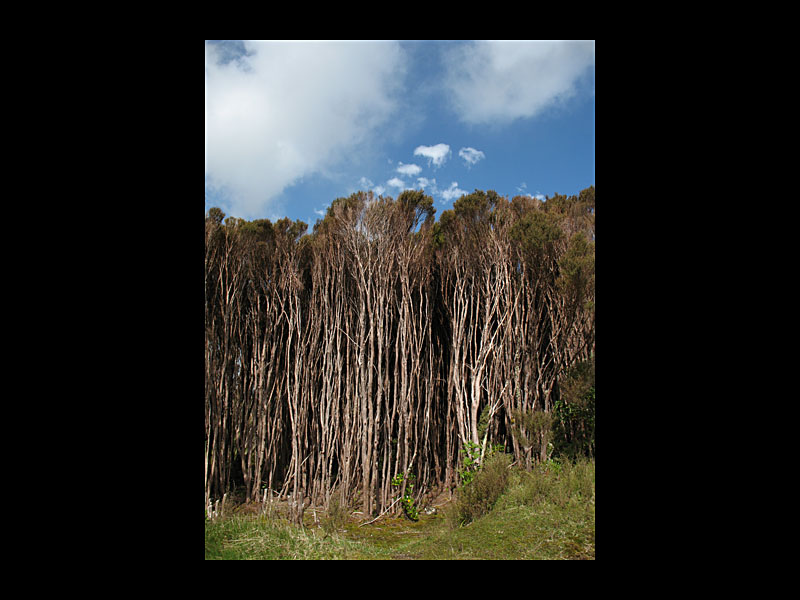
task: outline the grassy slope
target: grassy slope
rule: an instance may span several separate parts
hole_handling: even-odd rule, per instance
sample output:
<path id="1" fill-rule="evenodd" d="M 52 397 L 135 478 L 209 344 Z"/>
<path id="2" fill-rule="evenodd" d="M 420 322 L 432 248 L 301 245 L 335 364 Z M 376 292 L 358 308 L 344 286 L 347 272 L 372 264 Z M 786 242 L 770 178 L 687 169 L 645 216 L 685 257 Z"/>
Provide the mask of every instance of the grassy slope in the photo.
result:
<path id="1" fill-rule="evenodd" d="M 514 471 L 504 492 L 491 511 L 466 526 L 453 527 L 452 514 L 422 515 L 416 524 L 402 518 L 384 518 L 364 527 L 352 522 L 328 535 L 322 528 L 311 526 L 305 529 L 296 528 L 280 518 L 253 515 L 228 517 L 205 523 L 205 559 L 348 559 L 352 560 L 411 559 L 595 559 L 594 463 L 575 466 L 566 465 L 560 472 L 530 473 Z"/>

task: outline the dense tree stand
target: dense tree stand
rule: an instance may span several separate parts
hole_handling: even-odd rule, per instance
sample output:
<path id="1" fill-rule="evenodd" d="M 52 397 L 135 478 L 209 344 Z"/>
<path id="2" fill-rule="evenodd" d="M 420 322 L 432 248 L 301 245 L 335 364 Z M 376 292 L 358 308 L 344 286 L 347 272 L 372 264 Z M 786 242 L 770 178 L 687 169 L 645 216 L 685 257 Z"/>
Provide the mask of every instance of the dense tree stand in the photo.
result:
<path id="1" fill-rule="evenodd" d="M 397 506 L 411 480 L 414 498 L 458 484 L 466 455 L 480 463 L 491 448 L 500 444 L 524 466 L 547 457 L 554 433 L 593 453 L 593 434 L 579 418 L 588 396 L 587 372 L 594 376 L 594 186 L 575 196 L 556 196 L 543 202 L 522 195 L 509 200 L 490 191 L 465 195 L 435 222 L 432 198 L 419 191 L 404 191 L 396 200 L 361 192 L 335 200 L 309 236 L 304 222 L 229 219 L 216 207 L 205 218 L 205 506 L 238 487 L 249 501 L 261 501 L 266 489 L 289 498 L 296 521 L 310 505 L 327 507 L 333 493 L 371 518 Z"/>

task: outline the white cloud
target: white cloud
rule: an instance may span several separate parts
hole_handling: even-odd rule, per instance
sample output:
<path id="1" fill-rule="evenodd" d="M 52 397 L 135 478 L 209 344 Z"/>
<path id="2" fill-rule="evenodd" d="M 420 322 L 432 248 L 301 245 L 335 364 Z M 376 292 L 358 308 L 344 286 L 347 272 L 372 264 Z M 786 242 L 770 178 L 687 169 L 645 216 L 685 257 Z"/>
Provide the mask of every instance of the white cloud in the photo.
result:
<path id="1" fill-rule="evenodd" d="M 420 155 L 428 158 L 429 166 L 432 162 L 435 167 L 442 166 L 451 153 L 449 145 L 442 143 L 440 143 L 433 146 L 418 146 L 414 151 L 414 155 Z"/>
<path id="2" fill-rule="evenodd" d="M 516 189 L 516 191 L 525 196 L 543 201 L 544 201 L 546 196 L 537 191 L 536 195 L 527 192 L 527 184 L 523 181 Z"/>
<path id="3" fill-rule="evenodd" d="M 423 177 L 417 178 L 417 183 L 415 189 L 424 191 L 426 195 L 434 197 L 440 195 L 440 191 L 437 186 L 436 178 L 430 179 Z"/>
<path id="4" fill-rule="evenodd" d="M 507 124 L 516 119 L 533 117 L 546 108 L 568 99 L 576 93 L 578 81 L 595 62 L 595 41 L 500 41 L 455 45 L 447 49 L 443 57 L 445 68 L 444 85 L 450 97 L 453 107 L 463 121 L 470 124 L 487 123 Z"/>
<path id="5" fill-rule="evenodd" d="M 405 65 L 404 52 L 397 43 L 331 42 L 244 42 L 246 55 L 234 60 L 222 56 L 223 49 L 206 43 L 205 94 L 206 178 L 212 187 L 226 190 L 232 201 L 228 213 L 247 218 L 254 218 L 275 210 L 275 200 L 284 189 L 306 176 L 331 170 L 339 161 L 351 157 L 369 144 L 379 126 L 386 123 L 397 107 L 393 97 L 402 81 Z"/>
<path id="6" fill-rule="evenodd" d="M 375 185 L 372 181 L 367 178 L 362 176 L 359 181 L 359 191 L 373 191 L 377 196 L 381 196 L 385 191 L 386 187 L 379 185 Z"/>
<path id="7" fill-rule="evenodd" d="M 458 182 L 452 182 L 449 188 L 442 192 L 442 197 L 447 201 L 451 201 L 459 198 L 463 195 L 467 194 L 467 192 L 458 188 Z"/>
<path id="8" fill-rule="evenodd" d="M 396 169 L 396 171 L 402 174 L 412 176 L 419 174 L 423 170 L 418 165 L 414 164 L 403 164 L 401 161 Z"/>
<path id="9" fill-rule="evenodd" d="M 406 187 L 406 183 L 400 179 L 396 177 L 393 178 L 387 181 L 387 185 L 397 188 L 401 190 L 405 189 Z"/>
<path id="10" fill-rule="evenodd" d="M 459 156 L 464 159 L 466 164 L 469 166 L 473 165 L 483 158 L 485 158 L 485 154 L 483 152 L 470 147 L 466 147 L 459 150 Z"/>

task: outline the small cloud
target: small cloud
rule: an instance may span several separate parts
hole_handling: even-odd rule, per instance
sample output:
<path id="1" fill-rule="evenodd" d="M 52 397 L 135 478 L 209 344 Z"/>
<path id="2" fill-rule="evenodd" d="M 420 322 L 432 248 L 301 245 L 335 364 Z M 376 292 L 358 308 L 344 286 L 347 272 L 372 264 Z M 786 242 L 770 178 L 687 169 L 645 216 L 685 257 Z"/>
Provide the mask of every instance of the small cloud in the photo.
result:
<path id="1" fill-rule="evenodd" d="M 436 196 L 440 194 L 440 190 L 438 188 L 437 183 L 435 178 L 430 179 L 423 177 L 419 177 L 421 178 L 417 178 L 417 182 L 416 189 L 425 191 L 427 195 L 432 196 Z"/>
<path id="2" fill-rule="evenodd" d="M 418 146 L 414 151 L 414 155 L 420 155 L 428 158 L 429 164 L 432 162 L 435 167 L 439 167 L 443 165 L 451 153 L 449 145 L 442 143 L 440 143 L 433 146 Z"/>
<path id="3" fill-rule="evenodd" d="M 326 203 L 321 209 L 313 209 L 313 212 L 319 216 L 324 218 L 327 213 L 328 208 L 330 207 L 330 203 Z"/>
<path id="4" fill-rule="evenodd" d="M 545 201 L 545 196 L 537 191 L 535 195 L 527 192 L 527 184 L 523 181 L 515 190 L 522 195 L 540 200 L 541 201 Z"/>
<path id="5" fill-rule="evenodd" d="M 467 194 L 467 192 L 458 188 L 458 182 L 452 182 L 449 188 L 442 192 L 442 197 L 447 201 L 451 201 L 457 199 L 463 195 Z"/>
<path id="6" fill-rule="evenodd" d="M 393 178 L 387 181 L 387 185 L 397 188 L 401 190 L 405 189 L 407 187 L 406 186 L 405 182 L 400 179 L 396 177 Z"/>
<path id="7" fill-rule="evenodd" d="M 465 163 L 469 166 L 476 164 L 480 160 L 485 158 L 485 154 L 483 152 L 470 147 L 466 147 L 459 150 L 459 156 L 464 159 Z"/>
<path id="8" fill-rule="evenodd" d="M 380 185 L 375 185 L 371 180 L 367 178 L 362 176 L 359 181 L 359 190 L 364 191 L 371 191 L 378 196 L 382 196 L 385 191 L 385 187 Z"/>
<path id="9" fill-rule="evenodd" d="M 404 175 L 414 176 L 420 173 L 422 169 L 418 165 L 414 164 L 403 164 L 401 161 L 396 169 L 396 171 Z"/>
<path id="10" fill-rule="evenodd" d="M 423 177 L 417 178 L 417 184 L 419 188 L 429 188 L 432 190 L 436 190 L 436 179 L 430 179 Z"/>

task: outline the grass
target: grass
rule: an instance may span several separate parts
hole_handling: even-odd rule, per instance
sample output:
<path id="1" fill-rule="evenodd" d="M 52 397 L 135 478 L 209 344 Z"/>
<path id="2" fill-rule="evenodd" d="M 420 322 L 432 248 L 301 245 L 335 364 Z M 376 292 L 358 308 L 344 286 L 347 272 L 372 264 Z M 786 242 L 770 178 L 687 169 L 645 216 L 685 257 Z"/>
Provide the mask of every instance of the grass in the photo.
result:
<path id="1" fill-rule="evenodd" d="M 476 511 L 475 505 L 486 507 L 495 492 L 499 475 L 488 468 L 479 473 L 474 483 L 484 478 L 483 489 L 488 491 L 466 510 L 460 504 L 466 500 L 474 498 L 477 493 L 460 494 L 449 510 L 443 527 L 427 538 L 404 549 L 419 559 L 537 559 L 550 560 L 595 558 L 595 466 L 593 462 L 580 461 L 576 463 L 553 463 L 529 473 L 523 470 L 510 470 L 503 491 L 491 505 L 490 510 Z M 463 516 L 471 513 L 481 515 L 465 524 Z"/>
<path id="2" fill-rule="evenodd" d="M 338 535 L 327 535 L 322 530 L 301 528 L 291 524 L 286 520 L 276 517 L 245 515 L 235 515 L 227 517 L 222 517 L 206 523 L 205 534 L 205 560 L 318 560 L 345 559 L 362 560 L 391 558 L 390 552 L 367 544 L 349 540 Z"/>
<path id="3" fill-rule="evenodd" d="M 413 559 L 422 560 L 517 559 L 554 560 L 595 558 L 595 462 L 581 461 L 575 464 L 552 463 L 529 472 L 512 468 L 502 477 L 495 468 L 479 472 L 471 485 L 479 484 L 475 488 L 462 490 L 444 510 L 432 515 L 420 514 L 420 521 L 383 517 L 374 523 L 362 526 L 356 521 L 343 522 L 339 516 L 332 526 L 323 515 L 318 525 L 306 513 L 307 528 L 295 527 L 279 516 L 253 515 L 234 515 L 205 522 L 205 559 L 260 559 L 379 560 Z"/>

